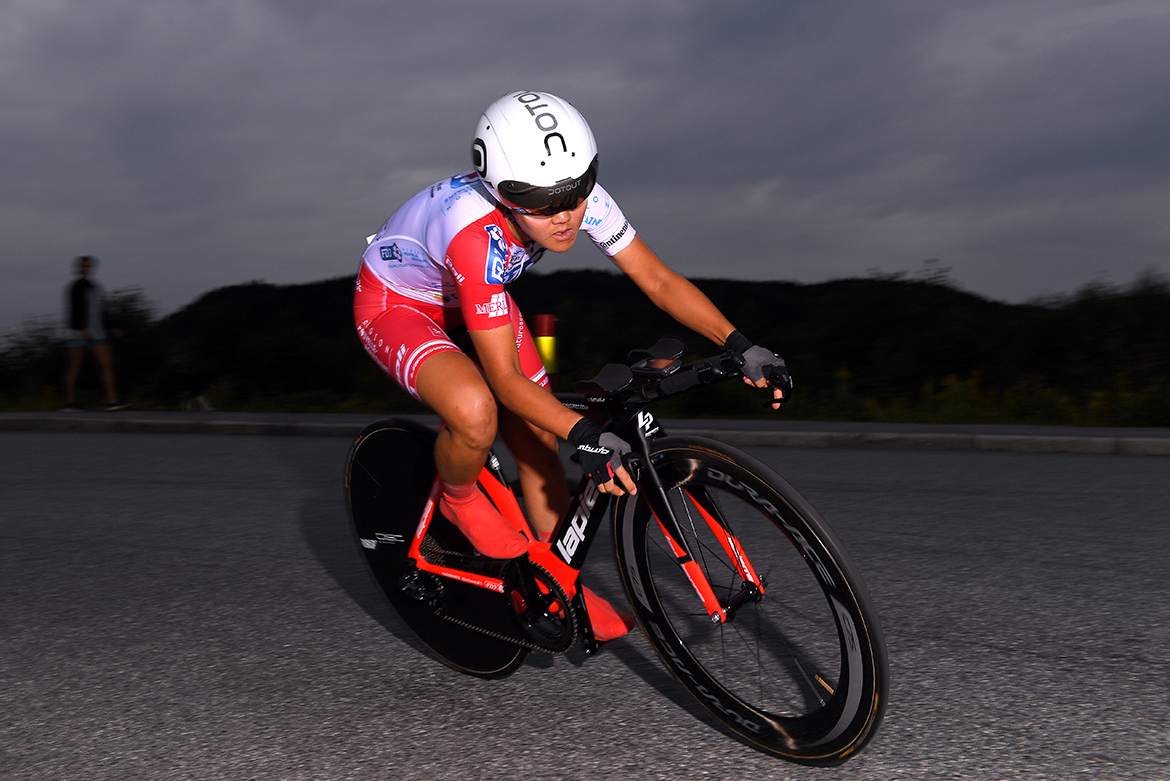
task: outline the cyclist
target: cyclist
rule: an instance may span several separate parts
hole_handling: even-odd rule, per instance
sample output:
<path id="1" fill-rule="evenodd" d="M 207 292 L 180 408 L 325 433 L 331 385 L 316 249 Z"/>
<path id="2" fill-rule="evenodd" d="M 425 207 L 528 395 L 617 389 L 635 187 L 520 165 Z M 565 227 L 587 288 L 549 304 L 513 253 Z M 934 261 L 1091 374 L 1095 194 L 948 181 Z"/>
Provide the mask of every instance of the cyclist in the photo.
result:
<path id="1" fill-rule="evenodd" d="M 445 424 L 435 445 L 435 461 L 444 489 L 438 506 L 484 556 L 512 558 L 525 552 L 528 541 L 501 517 L 475 483 L 498 432 L 515 458 L 529 520 L 539 540 L 547 540 L 570 504 L 556 438 L 564 438 L 575 447 L 582 467 L 603 492 L 616 495 L 637 490 L 620 459 L 630 446 L 556 401 L 530 331 L 505 287 L 549 251 L 563 252 L 572 247 L 582 230 L 652 301 L 682 324 L 744 357 L 745 382 L 765 388 L 766 366 L 777 366 L 786 379 L 783 359 L 746 339 L 694 285 L 667 267 L 637 234 L 609 194 L 597 183 L 598 155 L 594 136 L 582 115 L 566 101 L 548 93 L 521 90 L 494 101 L 479 118 L 471 148 L 473 169 L 425 188 L 399 208 L 369 240 L 355 287 L 355 324 L 366 351 L 406 391 L 436 411 Z M 613 639 L 629 630 L 631 622 L 586 588 L 586 605 L 598 640 Z M 792 384 L 787 380 L 773 389 L 776 407 Z"/>

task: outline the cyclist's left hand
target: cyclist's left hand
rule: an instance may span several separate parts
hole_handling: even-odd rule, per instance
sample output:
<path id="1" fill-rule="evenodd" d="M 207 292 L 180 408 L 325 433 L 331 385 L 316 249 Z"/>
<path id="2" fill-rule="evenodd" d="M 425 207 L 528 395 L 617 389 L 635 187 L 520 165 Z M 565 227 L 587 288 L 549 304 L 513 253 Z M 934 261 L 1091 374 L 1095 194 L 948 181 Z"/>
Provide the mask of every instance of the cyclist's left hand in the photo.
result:
<path id="1" fill-rule="evenodd" d="M 600 492 L 616 496 L 620 496 L 627 493 L 632 494 L 637 494 L 637 489 L 636 484 L 631 476 L 624 466 L 619 466 L 614 474 L 614 478 L 608 482 L 598 486 Z"/>
<path id="2" fill-rule="evenodd" d="M 594 422 L 586 418 L 581 418 L 569 433 L 567 439 L 577 449 L 577 457 L 585 474 L 592 478 L 602 493 L 621 495 L 627 492 L 633 494 L 637 492 L 635 482 L 622 464 L 622 456 L 632 451 L 629 444 L 615 434 L 605 431 Z"/>

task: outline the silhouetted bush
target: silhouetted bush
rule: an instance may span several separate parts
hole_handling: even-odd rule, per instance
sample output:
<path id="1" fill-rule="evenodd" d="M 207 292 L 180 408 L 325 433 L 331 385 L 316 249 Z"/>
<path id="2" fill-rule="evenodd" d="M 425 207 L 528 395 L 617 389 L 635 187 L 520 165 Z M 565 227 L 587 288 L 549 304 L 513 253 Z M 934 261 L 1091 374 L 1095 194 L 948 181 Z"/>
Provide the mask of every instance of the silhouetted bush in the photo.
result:
<path id="1" fill-rule="evenodd" d="M 780 414 L 788 418 L 885 421 L 1006 422 L 1084 425 L 1170 426 L 1170 287 L 1151 274 L 1124 290 L 1093 286 L 1066 298 L 1016 305 L 995 302 L 952 288 L 938 275 L 928 279 L 848 279 L 813 285 L 709 279 L 695 281 L 748 337 L 783 354 L 796 378 L 796 393 Z M 178 408 L 200 393 L 221 409 L 325 411 L 412 412 L 424 409 L 384 376 L 361 348 L 352 321 L 352 278 L 346 277 L 306 285 L 278 286 L 257 282 L 213 291 L 161 320 L 139 290 L 111 294 L 107 318 L 120 335 L 114 345 L 120 385 L 140 408 Z M 624 276 L 596 271 L 563 271 L 550 274 L 528 273 L 509 287 L 530 322 L 543 313 L 557 316 L 561 390 L 595 374 L 605 362 L 622 361 L 630 348 L 648 346 L 666 333 L 685 337 L 693 358 L 714 353 L 716 346 L 681 327 L 656 308 Z M 57 405 L 64 356 L 55 323 L 35 320 L 7 338 L 0 360 L 0 401 L 6 409 L 47 409 Z M 662 405 L 660 415 L 773 416 L 764 396 L 735 382 Z"/>

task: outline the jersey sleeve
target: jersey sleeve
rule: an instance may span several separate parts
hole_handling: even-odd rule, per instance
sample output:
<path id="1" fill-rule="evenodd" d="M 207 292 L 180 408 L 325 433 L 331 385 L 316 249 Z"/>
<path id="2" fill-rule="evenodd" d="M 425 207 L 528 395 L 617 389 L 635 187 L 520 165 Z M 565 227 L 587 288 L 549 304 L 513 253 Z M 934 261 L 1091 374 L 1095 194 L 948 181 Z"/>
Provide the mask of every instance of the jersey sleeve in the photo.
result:
<path id="1" fill-rule="evenodd" d="M 600 184 L 596 184 L 589 197 L 583 222 L 583 226 L 590 238 L 598 248 L 611 257 L 629 245 L 637 234 L 618 206 Z"/>
<path id="2" fill-rule="evenodd" d="M 505 291 L 504 284 L 492 280 L 499 279 L 500 271 L 508 256 L 509 249 L 502 227 L 492 222 L 477 221 L 460 230 L 448 246 L 443 262 L 454 280 L 458 294 L 459 306 L 468 331 L 493 329 L 510 323 L 510 300 Z"/>

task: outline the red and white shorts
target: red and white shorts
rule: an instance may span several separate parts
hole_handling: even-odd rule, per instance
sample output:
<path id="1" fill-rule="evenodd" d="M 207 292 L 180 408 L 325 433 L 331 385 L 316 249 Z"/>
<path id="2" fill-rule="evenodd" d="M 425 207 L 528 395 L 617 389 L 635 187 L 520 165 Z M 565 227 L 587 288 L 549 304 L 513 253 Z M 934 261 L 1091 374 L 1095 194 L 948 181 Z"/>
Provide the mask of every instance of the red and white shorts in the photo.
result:
<path id="1" fill-rule="evenodd" d="M 429 304 L 405 297 L 390 290 L 363 265 L 355 288 L 354 309 L 355 324 L 363 345 L 375 362 L 405 390 L 418 400 L 416 381 L 418 370 L 428 358 L 448 350 L 463 352 L 450 338 L 449 333 L 463 327 L 463 319 L 459 309 Z M 547 388 L 549 383 L 546 371 L 528 327 L 513 300 L 508 295 L 508 304 L 522 371 L 535 383 Z"/>

